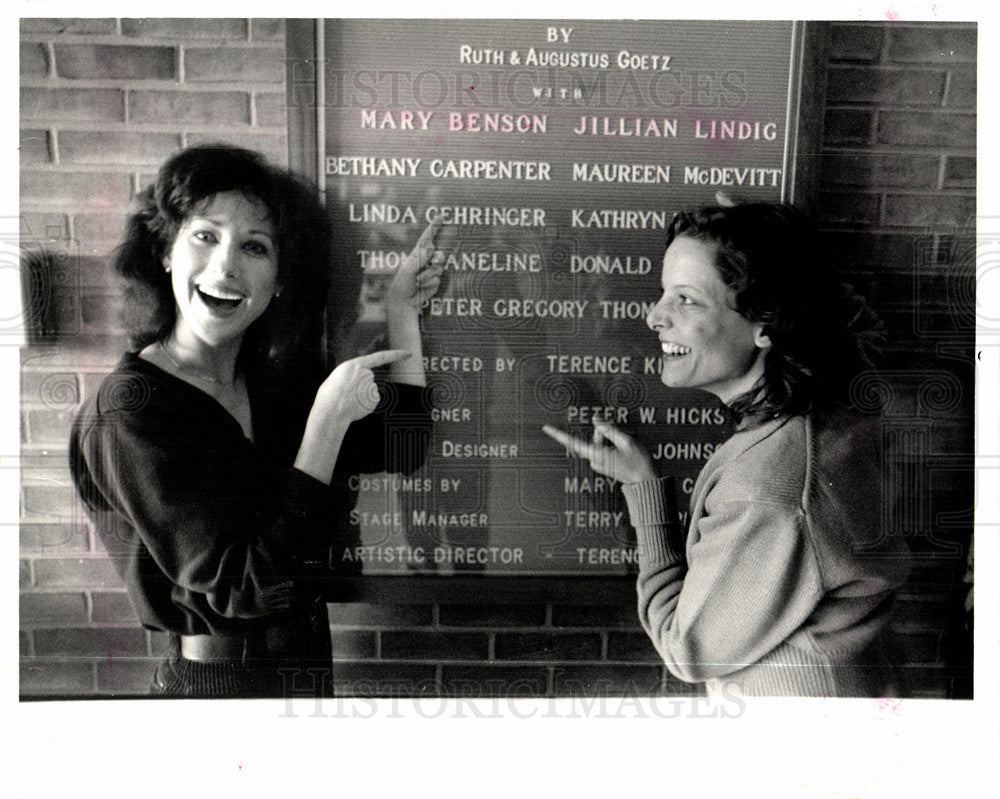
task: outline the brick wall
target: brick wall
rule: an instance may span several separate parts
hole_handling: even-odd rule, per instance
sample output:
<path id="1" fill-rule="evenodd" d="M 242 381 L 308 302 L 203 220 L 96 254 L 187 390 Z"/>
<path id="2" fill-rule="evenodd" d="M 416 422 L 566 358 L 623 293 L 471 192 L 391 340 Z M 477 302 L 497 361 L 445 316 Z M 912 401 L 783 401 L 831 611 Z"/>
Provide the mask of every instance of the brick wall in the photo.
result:
<path id="1" fill-rule="evenodd" d="M 898 501 L 886 509 L 887 521 L 904 531 L 917 558 L 914 575 L 901 597 L 898 624 L 916 692 L 930 696 L 966 696 L 971 690 L 971 676 L 966 669 L 963 605 L 972 514 L 975 252 L 977 31 L 975 25 L 858 23 L 830 25 L 822 148 L 819 163 L 816 213 L 824 229 L 824 245 L 846 266 L 848 279 L 873 303 L 888 327 L 890 347 L 882 398 L 887 440 L 905 443 L 905 452 L 886 467 Z"/>
<path id="2" fill-rule="evenodd" d="M 163 649 L 164 637 L 141 630 L 108 556 L 88 529 L 71 487 L 65 454 L 69 425 L 81 401 L 93 393 L 124 347 L 114 325 L 108 255 L 120 238 L 129 199 L 150 181 L 163 158 L 180 147 L 208 140 L 225 140 L 260 150 L 277 163 L 287 163 L 283 21 L 263 19 L 25 19 L 21 21 L 21 237 L 31 267 L 24 272 L 37 302 L 33 344 L 22 351 L 22 471 L 20 545 L 21 692 L 26 695 L 142 693 L 148 683 L 151 660 Z"/>
<path id="3" fill-rule="evenodd" d="M 112 320 L 107 255 L 118 239 L 129 197 L 150 180 L 157 163 L 176 148 L 208 139 L 228 140 L 262 150 L 278 162 L 286 162 L 283 67 L 284 24 L 273 20 L 28 19 L 21 27 L 21 223 L 27 282 L 37 301 L 33 341 L 22 352 L 21 631 L 21 692 L 26 696 L 142 695 L 165 638 L 139 629 L 110 561 L 87 526 L 69 483 L 65 449 L 69 423 L 81 401 L 94 390 L 123 347 Z M 972 310 L 974 272 L 976 31 L 974 26 L 859 24 L 829 26 L 830 56 L 824 80 L 826 102 L 816 207 L 827 241 L 850 265 L 850 278 L 886 318 L 893 337 L 890 386 L 873 388 L 909 455 L 886 466 L 913 501 L 887 507 L 887 521 L 902 525 L 921 558 L 901 603 L 898 627 L 915 691 L 920 696 L 964 695 L 969 689 L 960 632 L 966 543 L 971 526 Z M 337 678 L 344 693 L 452 695 L 684 694 L 691 690 L 668 675 L 636 624 L 632 579 L 381 579 L 360 581 L 357 602 L 338 606 L 332 614 Z"/>

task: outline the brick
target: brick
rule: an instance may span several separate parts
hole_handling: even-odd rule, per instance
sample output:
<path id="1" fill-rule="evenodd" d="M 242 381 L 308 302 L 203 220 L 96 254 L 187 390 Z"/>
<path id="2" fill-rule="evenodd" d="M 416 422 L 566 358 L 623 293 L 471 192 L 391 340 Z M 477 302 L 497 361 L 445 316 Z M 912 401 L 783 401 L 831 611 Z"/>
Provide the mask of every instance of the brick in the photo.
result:
<path id="1" fill-rule="evenodd" d="M 285 78 L 284 49 L 237 47 L 224 47 L 208 48 L 188 47 L 184 53 L 185 79 L 190 83 L 235 81 L 259 83 L 283 83 Z"/>
<path id="2" fill-rule="evenodd" d="M 877 141 L 882 144 L 958 148 L 974 150 L 976 143 L 976 115 L 960 113 L 918 113 L 884 112 L 879 115 L 876 135 Z"/>
<path id="3" fill-rule="evenodd" d="M 823 136 L 826 144 L 866 144 L 871 141 L 875 114 L 872 110 L 863 109 L 830 109 L 825 112 Z"/>
<path id="4" fill-rule="evenodd" d="M 123 236 L 127 215 L 123 213 L 110 213 L 96 214 L 79 213 L 73 215 L 75 235 L 83 247 L 98 247 L 103 242 L 119 242 Z M 94 267 L 84 272 L 86 276 L 96 275 L 104 277 L 99 284 L 111 286 L 112 282 L 110 267 L 108 258 L 93 261 Z M 87 279 L 85 285 L 98 285 L 98 283 Z"/>
<path id="5" fill-rule="evenodd" d="M 960 109 L 976 109 L 978 100 L 977 91 L 977 74 L 974 70 L 960 69 L 951 69 L 945 102 L 945 107 Z"/>
<path id="6" fill-rule="evenodd" d="M 32 571 L 32 565 L 30 561 L 24 560 L 23 559 L 19 561 L 19 587 L 22 589 L 26 588 L 32 585 L 33 580 Z"/>
<path id="7" fill-rule="evenodd" d="M 544 667 L 515 667 L 505 666 L 476 666 L 445 666 L 442 670 L 441 686 L 443 694 L 450 697 L 471 697 L 494 698 L 546 696 L 548 680 L 548 669 Z"/>
<path id="8" fill-rule="evenodd" d="M 37 560 L 34 564 L 35 584 L 42 588 L 59 588 L 82 587 L 106 590 L 120 588 L 121 581 L 114 569 L 112 562 L 107 558 L 54 558 Z"/>
<path id="9" fill-rule="evenodd" d="M 345 603 L 327 605 L 331 626 L 407 627 L 427 625 L 431 624 L 431 607 L 427 605 L 382 605 L 371 603 Z"/>
<path id="10" fill-rule="evenodd" d="M 348 630 L 334 630 L 331 634 L 333 660 L 353 660 L 374 658 L 377 654 L 376 641 L 376 634 L 370 631 Z"/>
<path id="11" fill-rule="evenodd" d="M 81 261 L 78 243 L 66 238 L 46 238 L 39 240 L 22 242 L 22 256 L 26 267 L 31 269 L 37 286 L 44 287 L 47 292 L 46 298 L 51 299 L 64 294 L 76 292 L 80 282 L 79 278 Z M 49 232 L 56 233 L 57 229 L 53 227 Z"/>
<path id="12" fill-rule="evenodd" d="M 80 401 L 80 393 L 77 374 L 69 372 L 23 372 L 21 379 L 21 397 L 22 407 L 32 408 L 39 407 L 58 409 L 74 408 Z"/>
<path id="13" fill-rule="evenodd" d="M 32 646 L 30 634 L 27 631 L 23 630 L 19 630 L 19 653 L 22 658 L 29 657 L 31 654 Z"/>
<path id="14" fill-rule="evenodd" d="M 81 593 L 22 593 L 20 597 L 19 616 L 21 626 L 30 626 L 52 622 L 67 624 L 87 621 L 87 607 L 85 595 Z"/>
<path id="15" fill-rule="evenodd" d="M 821 158 L 820 181 L 827 187 L 834 189 L 844 186 L 866 187 L 871 186 L 901 188 L 935 188 L 938 181 L 938 158 L 934 156 L 915 156 L 880 154 L 876 155 L 827 154 Z"/>
<path id="16" fill-rule="evenodd" d="M 132 123 L 155 123 L 160 124 L 193 123 L 207 125 L 236 124 L 250 124 L 249 96 L 246 92 L 132 91 L 129 95 L 129 118 Z"/>
<path id="17" fill-rule="evenodd" d="M 941 104 L 945 83 L 945 73 L 940 71 L 904 71 L 872 68 L 832 67 L 828 70 L 827 103 L 834 104 L 839 102 L 868 103 L 884 106 L 901 105 L 915 105 L 936 106 Z"/>
<path id="18" fill-rule="evenodd" d="M 884 219 L 886 225 L 899 226 L 942 227 L 965 227 L 974 220 L 976 207 L 975 197 L 947 196 L 911 196 L 889 196 L 885 198 Z"/>
<path id="19" fill-rule="evenodd" d="M 499 606 L 474 604 L 476 605 L 441 605 L 439 613 L 439 621 L 442 626 L 475 626 L 479 627 L 540 626 L 545 623 L 545 608 L 538 606 Z"/>
<path id="20" fill-rule="evenodd" d="M 835 253 L 838 264 L 860 270 L 868 268 L 880 271 L 900 271 L 909 276 L 917 268 L 926 268 L 930 261 L 932 240 L 928 237 L 911 234 L 895 234 L 863 231 L 823 231 L 819 234 L 822 251 Z"/>
<path id="21" fill-rule="evenodd" d="M 643 632 L 628 633 L 624 632 L 608 632 L 607 660 L 637 663 L 662 663 L 662 659 L 656 651 L 647 635 Z"/>
<path id="22" fill-rule="evenodd" d="M 55 44 L 56 73 L 60 78 L 73 79 L 165 80 L 176 80 L 176 48 L 155 46 L 147 47 L 124 45 L 81 45 Z"/>
<path id="23" fill-rule="evenodd" d="M 25 523 L 20 525 L 19 533 L 20 541 L 20 550 L 22 554 L 82 554 L 89 550 L 89 538 L 88 531 L 84 526 L 70 523 L 60 524 L 37 524 Z"/>
<path id="24" fill-rule="evenodd" d="M 663 667 L 653 666 L 626 666 L 609 664 L 572 667 L 559 666 L 555 669 L 553 677 L 553 691 L 556 696 L 567 697 L 590 697 L 599 696 L 638 697 L 662 694 L 662 686 Z M 601 712 L 598 705 L 593 708 L 594 713 Z M 606 706 L 605 710 L 613 710 L 613 706 Z"/>
<path id="25" fill-rule="evenodd" d="M 95 396 L 100 386 L 108 372 L 100 371 L 102 372 L 86 372 L 81 374 L 83 389 L 83 400 L 85 401 L 91 397 Z"/>
<path id="26" fill-rule="evenodd" d="M 977 161 L 976 157 L 948 156 L 945 162 L 945 171 L 942 188 L 947 189 L 975 189 L 977 185 Z"/>
<path id="27" fill-rule="evenodd" d="M 159 662 L 160 658 L 139 658 L 133 659 L 115 658 L 110 661 L 104 660 L 98 661 L 96 667 L 97 693 L 102 696 L 148 696 L 154 672 Z"/>
<path id="28" fill-rule="evenodd" d="M 380 697 L 396 696 L 400 697 L 437 696 L 439 692 L 434 666 L 420 666 L 409 664 L 397 664 L 363 663 L 365 664 L 335 664 L 333 668 L 334 691 L 337 696 Z"/>
<path id="29" fill-rule="evenodd" d="M 45 78 L 48 73 L 48 60 L 46 51 L 43 45 L 35 43 L 21 43 L 19 50 L 20 78 Z"/>
<path id="30" fill-rule="evenodd" d="M 51 240 L 65 240 L 68 236 L 67 216 L 65 214 L 22 212 L 20 216 L 20 229 L 21 247 L 28 246 L 37 242 L 47 242 Z"/>
<path id="31" fill-rule="evenodd" d="M 22 87 L 20 93 L 20 110 L 22 123 L 36 121 L 42 122 L 59 121 L 124 122 L 124 93 L 118 89 L 102 88 L 82 89 L 60 88 L 45 89 L 29 87 Z"/>
<path id="32" fill-rule="evenodd" d="M 23 511 L 26 517 L 33 521 L 40 521 L 46 518 L 65 518 L 69 517 L 74 506 L 74 495 L 72 485 L 27 485 L 23 487 L 24 495 Z"/>
<path id="33" fill-rule="evenodd" d="M 255 94 L 254 99 L 256 114 L 256 126 L 261 127 L 282 127 L 287 125 L 287 115 L 285 94 L 277 92 L 261 92 Z"/>
<path id="34" fill-rule="evenodd" d="M 60 659 L 46 659 L 32 658 L 21 660 L 19 692 L 22 697 L 39 696 L 86 696 L 94 693 L 94 668 L 90 662 L 66 662 Z"/>
<path id="35" fill-rule="evenodd" d="M 51 342 L 70 339 L 79 335 L 81 329 L 79 299 L 74 291 L 41 283 L 30 288 L 34 302 L 26 314 L 26 327 L 30 340 L 38 342 L 43 340 Z"/>
<path id="36" fill-rule="evenodd" d="M 60 629 L 35 629 L 34 638 L 36 656 L 56 655 L 99 658 L 110 660 L 122 656 L 142 656 L 146 654 L 146 640 L 143 630 L 136 628 L 64 628 Z"/>
<path id="37" fill-rule="evenodd" d="M 879 26 L 870 26 L 831 24 L 829 31 L 829 60 L 834 61 L 852 61 L 873 62 L 878 60 L 881 54 L 883 39 L 883 28 Z"/>
<path id="38" fill-rule="evenodd" d="M 816 219 L 823 223 L 837 223 L 872 224 L 878 222 L 880 199 L 875 195 L 856 192 L 848 194 L 821 193 L 816 207 L 815 214 Z"/>
<path id="39" fill-rule="evenodd" d="M 383 659 L 464 660 L 481 660 L 487 657 L 487 638 L 485 634 L 408 631 L 388 631 L 381 634 L 381 655 Z"/>
<path id="40" fill-rule="evenodd" d="M 635 608 L 631 606 L 571 606 L 557 605 L 552 607 L 552 626 L 557 627 L 595 627 L 636 628 L 639 623 Z"/>
<path id="41" fill-rule="evenodd" d="M 144 190 L 155 183 L 156 177 L 156 170 L 147 172 L 141 170 L 138 175 L 138 187 L 137 191 L 140 192 Z M 188 141 L 189 145 L 195 142 Z M 212 141 L 216 141 L 213 138 Z"/>
<path id="42" fill-rule="evenodd" d="M 72 423 L 75 416 L 75 409 L 60 411 L 31 411 L 27 412 L 30 433 L 31 443 L 51 443 L 55 444 L 67 441 Z"/>
<path id="43" fill-rule="evenodd" d="M 61 204 L 76 210 L 80 208 L 112 208 L 117 210 L 126 207 L 131 197 L 131 181 L 126 174 L 97 172 L 35 171 L 26 170 L 21 172 L 21 194 L 22 202 Z"/>
<path id="44" fill-rule="evenodd" d="M 82 298 L 81 307 L 83 321 L 85 325 L 96 328 L 101 331 L 118 330 L 117 319 L 117 299 L 113 296 L 102 294 L 87 294 Z"/>
<path id="45" fill-rule="evenodd" d="M 166 657 L 170 650 L 170 634 L 162 631 L 154 631 L 146 630 L 147 635 L 149 651 L 153 656 L 161 658 Z"/>
<path id="46" fill-rule="evenodd" d="M 21 167 L 42 165 L 50 163 L 48 132 L 44 130 L 21 128 L 19 142 L 19 159 Z"/>
<path id="47" fill-rule="evenodd" d="M 208 39 L 242 40 L 246 38 L 247 23 L 245 19 L 229 18 L 122 18 L 121 23 L 122 35 L 130 38 L 191 40 Z"/>
<path id="48" fill-rule="evenodd" d="M 902 595 L 897 602 L 893 614 L 893 628 L 900 631 L 934 630 L 939 631 L 944 630 L 953 619 L 954 615 L 951 606 L 940 600 L 909 599 Z"/>
<path id="49" fill-rule="evenodd" d="M 278 166 L 287 165 L 287 137 L 283 134 L 273 134 L 242 132 L 236 135 L 231 135 L 227 133 L 211 134 L 188 134 L 187 139 L 188 145 L 221 142 L 249 148 L 260 152 L 268 161 Z"/>
<path id="50" fill-rule="evenodd" d="M 98 256 L 82 255 L 77 259 L 78 263 L 77 267 L 79 275 L 77 282 L 82 293 L 91 294 L 109 294 L 117 291 L 112 265 L 112 254 Z M 86 252 L 93 252 L 90 248 L 83 246 L 82 242 L 87 240 L 81 238 L 78 232 L 77 237 L 81 242 L 81 251 Z M 108 215 L 113 219 L 116 215 Z"/>
<path id="51" fill-rule="evenodd" d="M 889 39 L 887 55 L 890 61 L 930 64 L 964 62 L 975 63 L 977 59 L 977 31 L 973 28 L 952 28 L 935 25 L 924 27 L 891 26 L 887 28 Z"/>
<path id="52" fill-rule="evenodd" d="M 95 531 L 94 537 L 95 545 L 95 550 L 98 555 L 110 558 L 115 558 L 121 556 L 127 556 L 134 547 L 131 541 L 123 540 L 125 535 L 112 537 L 102 536 Z M 117 581 L 104 586 L 110 589 L 122 589 L 121 581 Z M 79 512 L 83 514 L 82 508 Z"/>
<path id="53" fill-rule="evenodd" d="M 144 164 L 149 165 L 159 164 L 181 147 L 180 135 L 176 134 L 121 131 L 74 131 L 64 130 L 59 133 L 59 150 L 61 163 L 67 166 L 86 165 L 116 165 L 128 168 Z"/>
<path id="54" fill-rule="evenodd" d="M 938 633 L 908 633 L 904 632 L 897 634 L 898 647 L 900 651 L 902 662 L 913 664 L 925 664 L 937 662 L 938 657 L 938 645 L 940 637 Z"/>
<path id="55" fill-rule="evenodd" d="M 498 660 L 544 660 L 548 661 L 571 660 L 595 660 L 600 658 L 601 650 L 600 639 L 597 634 L 585 633 L 501 633 L 496 636 L 495 651 Z"/>
<path id="56" fill-rule="evenodd" d="M 137 620 L 137 615 L 126 593 L 121 591 L 113 592 L 91 592 L 91 599 L 92 606 L 91 613 L 91 621 L 97 624 L 134 624 Z"/>
<path id="57" fill-rule="evenodd" d="M 255 41 L 284 41 L 285 31 L 285 23 L 284 19 L 278 18 L 252 18 L 250 21 L 251 39 Z"/>
<path id="58" fill-rule="evenodd" d="M 107 35 L 116 33 L 115 19 L 108 18 L 21 18 L 20 23 L 21 34 L 93 35 Z"/>

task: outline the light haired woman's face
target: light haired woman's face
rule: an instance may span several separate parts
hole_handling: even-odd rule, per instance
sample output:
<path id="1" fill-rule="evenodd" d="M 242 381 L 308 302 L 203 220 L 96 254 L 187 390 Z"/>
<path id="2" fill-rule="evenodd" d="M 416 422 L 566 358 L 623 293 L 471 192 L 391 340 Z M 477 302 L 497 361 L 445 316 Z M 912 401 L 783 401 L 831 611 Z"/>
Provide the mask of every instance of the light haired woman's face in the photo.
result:
<path id="1" fill-rule="evenodd" d="M 194 210 L 182 224 L 163 263 L 170 272 L 172 288 L 177 307 L 176 333 L 185 337 L 193 336 L 203 344 L 213 347 L 241 342 L 246 330 L 267 308 L 278 289 L 278 255 L 274 229 L 264 205 L 237 191 L 216 194 Z"/>
<path id="2" fill-rule="evenodd" d="M 702 389 L 716 395 L 724 402 L 728 402 L 751 389 L 763 372 L 763 357 L 771 342 L 761 331 L 762 325 L 749 321 L 731 307 L 732 291 L 723 283 L 715 264 L 716 246 L 712 243 L 681 235 L 673 240 L 664 255 L 661 276 L 662 295 L 647 317 L 647 324 L 660 339 L 662 362 L 661 382 L 670 387 Z"/>

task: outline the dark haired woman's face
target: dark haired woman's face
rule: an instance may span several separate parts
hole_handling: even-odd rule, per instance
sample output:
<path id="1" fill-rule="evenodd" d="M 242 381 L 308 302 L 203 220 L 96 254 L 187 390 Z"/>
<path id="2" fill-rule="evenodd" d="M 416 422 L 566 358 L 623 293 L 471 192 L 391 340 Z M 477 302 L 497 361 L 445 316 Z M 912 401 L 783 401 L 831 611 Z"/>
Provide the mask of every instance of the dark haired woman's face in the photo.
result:
<path id="1" fill-rule="evenodd" d="M 278 255 L 273 226 L 263 205 L 240 192 L 232 191 L 214 195 L 192 211 L 182 224 L 164 261 L 171 274 L 171 283 L 177 307 L 175 334 L 193 338 L 213 347 L 240 341 L 248 328 L 266 309 L 278 288 Z"/>
<path id="2" fill-rule="evenodd" d="M 663 366 L 661 381 L 669 387 L 698 388 L 712 393 L 727 402 L 750 390 L 763 372 L 763 352 L 770 342 L 761 333 L 761 325 L 751 322 L 730 307 L 731 290 L 724 284 L 715 265 L 716 249 L 714 244 L 682 235 L 674 239 L 664 255 L 661 279 L 663 294 L 647 317 L 647 324 L 660 338 Z"/>

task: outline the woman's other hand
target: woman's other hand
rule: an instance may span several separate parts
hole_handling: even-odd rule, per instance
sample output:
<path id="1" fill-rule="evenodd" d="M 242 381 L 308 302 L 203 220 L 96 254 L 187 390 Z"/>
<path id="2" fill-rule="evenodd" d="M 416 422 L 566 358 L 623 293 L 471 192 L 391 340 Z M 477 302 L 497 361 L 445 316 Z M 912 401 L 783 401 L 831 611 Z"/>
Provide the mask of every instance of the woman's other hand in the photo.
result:
<path id="1" fill-rule="evenodd" d="M 302 441 L 295 462 L 295 468 L 328 485 L 349 425 L 369 414 L 378 406 L 379 394 L 372 369 L 388 364 L 393 364 L 410 357 L 408 350 L 386 350 L 357 357 L 342 363 L 335 368 L 319 388 L 308 418 Z"/>
<path id="2" fill-rule="evenodd" d="M 373 412 L 379 402 L 379 394 L 372 369 L 394 363 L 410 356 L 408 350 L 385 350 L 350 359 L 338 365 L 325 380 L 318 390 L 314 407 L 333 415 L 338 419 L 350 422 L 356 421 Z"/>
<path id="3" fill-rule="evenodd" d="M 549 425 L 544 425 L 542 429 L 548 435 L 564 446 L 571 454 L 588 460 L 592 469 L 600 474 L 611 478 L 621 483 L 636 483 L 657 478 L 650 455 L 628 435 L 609 424 L 595 419 L 592 443 L 588 443 Z"/>
<path id="4" fill-rule="evenodd" d="M 406 349 L 411 356 L 393 363 L 390 369 L 390 378 L 396 382 L 419 386 L 426 386 L 426 377 L 423 365 L 419 318 L 421 309 L 438 290 L 447 257 L 457 244 L 457 228 L 443 225 L 438 217 L 424 230 L 413 250 L 403 260 L 389 284 L 386 296 L 386 316 L 389 348 Z"/>
<path id="5" fill-rule="evenodd" d="M 427 226 L 411 252 L 405 256 L 390 283 L 386 295 L 387 311 L 391 313 L 395 309 L 410 309 L 419 312 L 425 304 L 438 290 L 447 257 L 453 248 L 456 232 L 453 227 L 444 226 L 438 217 Z"/>

